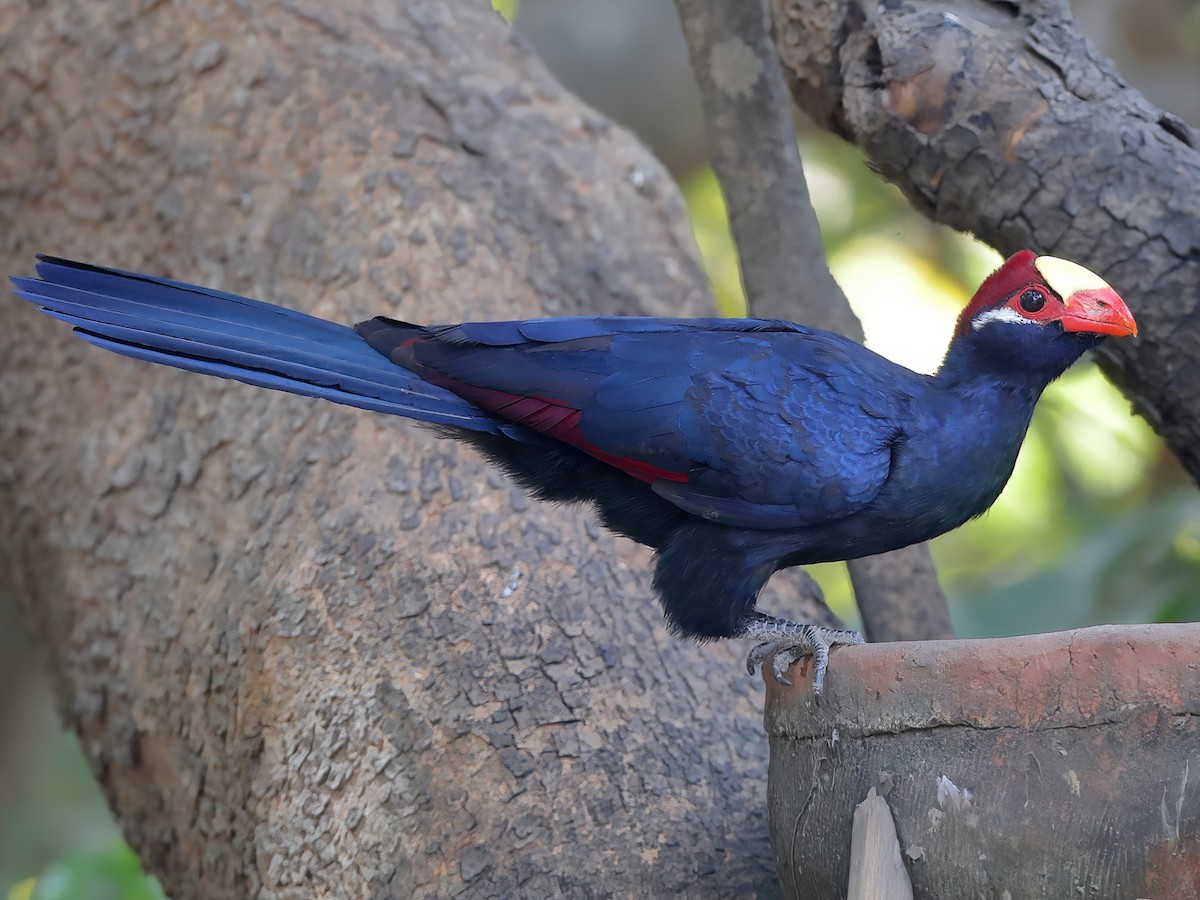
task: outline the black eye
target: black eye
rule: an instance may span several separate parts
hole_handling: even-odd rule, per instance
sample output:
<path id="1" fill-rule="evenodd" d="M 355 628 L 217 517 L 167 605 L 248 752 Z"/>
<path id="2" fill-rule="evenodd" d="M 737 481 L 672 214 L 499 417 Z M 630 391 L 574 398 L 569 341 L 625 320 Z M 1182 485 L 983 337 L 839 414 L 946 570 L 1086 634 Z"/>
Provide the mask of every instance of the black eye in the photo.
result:
<path id="1" fill-rule="evenodd" d="M 1024 292 L 1020 298 L 1020 307 L 1026 312 L 1031 313 L 1035 313 L 1041 310 L 1047 301 L 1042 291 L 1031 289 Z"/>

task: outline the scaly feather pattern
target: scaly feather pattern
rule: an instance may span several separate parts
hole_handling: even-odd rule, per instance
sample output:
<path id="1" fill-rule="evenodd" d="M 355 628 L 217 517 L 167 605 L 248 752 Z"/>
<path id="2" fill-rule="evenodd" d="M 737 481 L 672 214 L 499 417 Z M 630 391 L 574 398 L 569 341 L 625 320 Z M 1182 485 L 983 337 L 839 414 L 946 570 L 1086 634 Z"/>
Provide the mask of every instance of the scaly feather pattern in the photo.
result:
<path id="1" fill-rule="evenodd" d="M 869 360 L 878 371 L 867 379 L 859 346 L 839 336 L 794 325 L 753 320 L 679 320 L 636 318 L 580 318 L 491 323 L 425 329 L 381 318 L 358 326 L 368 343 L 397 364 L 470 399 L 481 408 L 577 448 L 650 484 L 655 492 L 687 512 L 713 523 L 763 529 L 794 528 L 848 515 L 874 498 L 888 475 L 891 446 L 907 403 L 921 390 L 922 377 L 873 355 Z"/>

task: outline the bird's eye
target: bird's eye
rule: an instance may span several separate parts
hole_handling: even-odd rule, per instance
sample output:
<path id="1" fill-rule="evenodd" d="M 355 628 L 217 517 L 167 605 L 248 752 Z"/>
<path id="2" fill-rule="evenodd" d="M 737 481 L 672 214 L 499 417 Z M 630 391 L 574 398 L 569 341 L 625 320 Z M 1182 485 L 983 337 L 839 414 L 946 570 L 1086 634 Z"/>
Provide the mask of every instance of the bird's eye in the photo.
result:
<path id="1" fill-rule="evenodd" d="M 1024 292 L 1020 298 L 1020 305 L 1023 311 L 1030 313 L 1035 313 L 1041 310 L 1044 306 L 1046 302 L 1045 295 L 1040 291 L 1035 289 L 1031 289 Z"/>

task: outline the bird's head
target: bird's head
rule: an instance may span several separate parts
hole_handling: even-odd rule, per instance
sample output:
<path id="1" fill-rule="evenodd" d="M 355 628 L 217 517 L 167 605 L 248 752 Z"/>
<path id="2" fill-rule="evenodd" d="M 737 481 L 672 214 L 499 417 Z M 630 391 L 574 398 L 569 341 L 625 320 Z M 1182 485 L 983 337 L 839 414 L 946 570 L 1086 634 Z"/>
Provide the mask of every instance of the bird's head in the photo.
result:
<path id="1" fill-rule="evenodd" d="M 985 358 L 1001 368 L 1027 371 L 1034 379 L 1043 376 L 1047 382 L 1060 374 L 1083 353 L 1108 336 L 1137 335 L 1136 323 L 1126 304 L 1111 287 L 1098 276 L 1076 263 L 1023 250 L 1013 255 L 983 283 L 960 316 L 952 346 L 969 347 L 973 358 Z"/>

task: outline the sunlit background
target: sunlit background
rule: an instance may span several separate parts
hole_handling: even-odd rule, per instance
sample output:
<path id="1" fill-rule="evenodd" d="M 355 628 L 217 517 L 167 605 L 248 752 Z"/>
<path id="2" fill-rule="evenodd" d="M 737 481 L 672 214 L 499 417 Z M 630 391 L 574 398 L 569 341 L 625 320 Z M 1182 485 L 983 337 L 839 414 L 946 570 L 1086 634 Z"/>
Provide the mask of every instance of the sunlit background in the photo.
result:
<path id="1" fill-rule="evenodd" d="M 1086 359 L 1049 389 L 1038 411 L 1012 481 L 991 513 L 932 544 L 933 551 L 961 636 L 1005 635 L 1107 622 L 1149 622 L 1200 619 L 1200 495 L 1146 424 L 1132 415 L 1127 402 Z M 684 191 L 721 313 L 737 316 L 745 307 L 721 195 L 705 159 L 702 123 L 672 0 L 499 0 L 494 4 L 541 55 L 560 80 L 594 106 L 633 128 L 671 170 Z M 798 141 L 833 271 L 850 298 L 874 350 L 915 369 L 931 372 L 940 362 L 956 316 L 980 280 L 1001 261 L 992 249 L 916 216 L 895 189 L 870 172 L 858 150 L 801 122 Z M 151 898 L 162 894 L 120 840 L 73 738 L 58 729 L 44 694 L 20 700 L 3 726 L 29 732 L 18 759 L 0 760 L 0 898 Z M 1083 28 L 1152 100 L 1200 126 L 1200 4 L 1178 0 L 1091 0 L 1075 3 Z M 814 567 L 834 609 L 851 622 L 856 619 L 843 566 Z"/>

